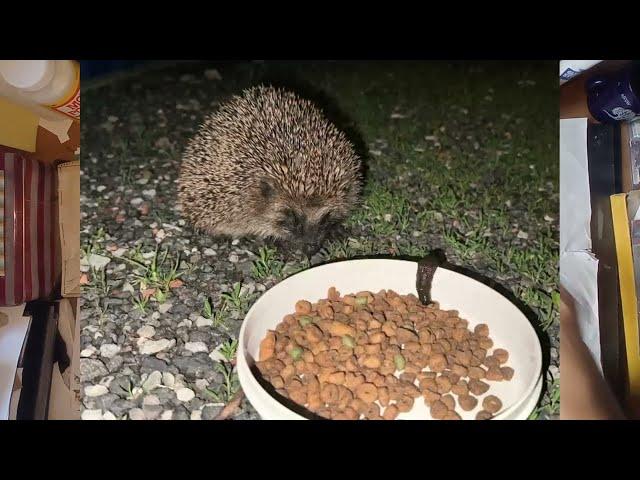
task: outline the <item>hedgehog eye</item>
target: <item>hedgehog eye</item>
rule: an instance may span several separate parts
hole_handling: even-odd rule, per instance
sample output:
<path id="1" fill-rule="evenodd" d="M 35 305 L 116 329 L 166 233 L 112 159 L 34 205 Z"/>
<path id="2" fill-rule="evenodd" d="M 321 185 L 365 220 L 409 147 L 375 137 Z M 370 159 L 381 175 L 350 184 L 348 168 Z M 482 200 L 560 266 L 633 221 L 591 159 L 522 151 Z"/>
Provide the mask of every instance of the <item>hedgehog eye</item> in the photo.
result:
<path id="1" fill-rule="evenodd" d="M 282 219 L 278 222 L 281 227 L 288 230 L 293 233 L 301 234 L 304 229 L 304 220 L 298 213 L 291 209 L 285 209 L 282 213 Z"/>

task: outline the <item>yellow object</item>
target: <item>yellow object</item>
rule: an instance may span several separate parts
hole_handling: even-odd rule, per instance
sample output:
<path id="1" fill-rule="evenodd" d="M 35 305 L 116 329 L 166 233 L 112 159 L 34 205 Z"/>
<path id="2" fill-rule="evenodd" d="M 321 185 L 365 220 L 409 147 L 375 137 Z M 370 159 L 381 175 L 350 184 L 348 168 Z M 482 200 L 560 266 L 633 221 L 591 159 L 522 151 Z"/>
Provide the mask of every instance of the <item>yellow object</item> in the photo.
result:
<path id="1" fill-rule="evenodd" d="M 629 394 L 629 406 L 635 410 L 640 406 L 640 339 L 638 319 L 638 306 L 636 292 L 631 239 L 627 209 L 627 194 L 617 194 L 610 196 L 617 259 L 621 302 L 628 372 Z"/>
<path id="2" fill-rule="evenodd" d="M 21 106 L 15 104 L 0 96 L 0 145 L 18 149 L 29 152 L 35 152 L 36 148 L 36 139 L 39 120 L 38 116 Z"/>

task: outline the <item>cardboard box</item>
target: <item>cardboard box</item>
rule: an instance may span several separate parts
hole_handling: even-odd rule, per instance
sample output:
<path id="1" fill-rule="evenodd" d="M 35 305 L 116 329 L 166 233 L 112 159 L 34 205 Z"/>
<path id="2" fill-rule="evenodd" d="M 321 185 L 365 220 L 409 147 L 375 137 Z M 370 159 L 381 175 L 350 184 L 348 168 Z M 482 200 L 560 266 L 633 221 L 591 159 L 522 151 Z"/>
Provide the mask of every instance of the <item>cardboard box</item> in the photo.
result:
<path id="1" fill-rule="evenodd" d="M 56 309 L 57 315 L 58 332 L 64 343 L 66 358 L 57 358 L 54 364 L 53 369 L 48 410 L 48 420 L 80 420 L 80 384 L 78 376 L 79 358 L 79 347 L 80 323 L 78 319 L 78 298 L 71 299 L 63 299 L 59 301 Z M 62 370 L 63 359 L 67 367 Z"/>
<path id="2" fill-rule="evenodd" d="M 80 297 L 80 207 L 79 203 L 80 193 L 80 168 L 79 161 L 60 163 L 57 168 L 58 184 L 58 209 L 61 266 L 62 272 L 61 291 L 62 297 Z"/>

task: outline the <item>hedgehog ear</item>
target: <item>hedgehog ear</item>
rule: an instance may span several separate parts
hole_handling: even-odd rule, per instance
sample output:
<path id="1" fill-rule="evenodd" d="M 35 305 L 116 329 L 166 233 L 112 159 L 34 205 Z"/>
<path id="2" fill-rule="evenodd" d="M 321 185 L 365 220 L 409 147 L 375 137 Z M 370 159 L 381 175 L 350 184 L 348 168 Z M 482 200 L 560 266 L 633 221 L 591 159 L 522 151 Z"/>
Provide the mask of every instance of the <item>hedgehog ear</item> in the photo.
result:
<path id="1" fill-rule="evenodd" d="M 260 192 L 262 196 L 265 200 L 268 200 L 272 198 L 274 193 L 274 188 L 265 180 L 261 180 L 259 184 Z"/>

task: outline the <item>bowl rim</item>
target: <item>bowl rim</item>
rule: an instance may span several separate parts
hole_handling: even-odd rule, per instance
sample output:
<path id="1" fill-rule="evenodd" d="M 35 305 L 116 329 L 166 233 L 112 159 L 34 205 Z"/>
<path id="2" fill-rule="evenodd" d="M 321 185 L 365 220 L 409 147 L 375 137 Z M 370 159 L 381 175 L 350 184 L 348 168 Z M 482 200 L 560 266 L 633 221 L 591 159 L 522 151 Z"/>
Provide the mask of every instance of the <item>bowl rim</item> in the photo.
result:
<path id="1" fill-rule="evenodd" d="M 312 270 L 321 268 L 338 263 L 361 263 L 374 261 L 379 262 L 399 262 L 416 265 L 416 261 L 402 259 L 382 258 L 360 258 L 333 261 L 312 267 L 296 273 L 282 280 L 270 288 L 264 291 L 247 312 L 243 319 L 238 337 L 238 346 L 237 365 L 239 382 L 247 398 L 255 409 L 255 403 L 263 403 L 262 399 L 256 398 L 259 396 L 268 398 L 274 409 L 284 416 L 304 420 L 310 419 L 288 408 L 272 396 L 259 382 L 250 368 L 245 357 L 248 353 L 244 347 L 244 340 L 246 333 L 247 320 L 267 293 L 275 289 L 280 288 L 289 280 Z M 536 361 L 535 369 L 538 373 L 530 381 L 520 399 L 498 413 L 492 419 L 503 419 L 519 409 L 532 396 L 542 374 L 542 350 L 540 340 L 532 324 L 523 312 L 510 300 L 500 292 L 488 285 L 472 277 L 445 267 L 438 268 L 447 271 L 455 276 L 464 277 L 466 281 L 471 281 L 491 290 L 503 298 L 512 305 L 523 318 L 529 333 L 536 339 L 535 361 Z"/>

